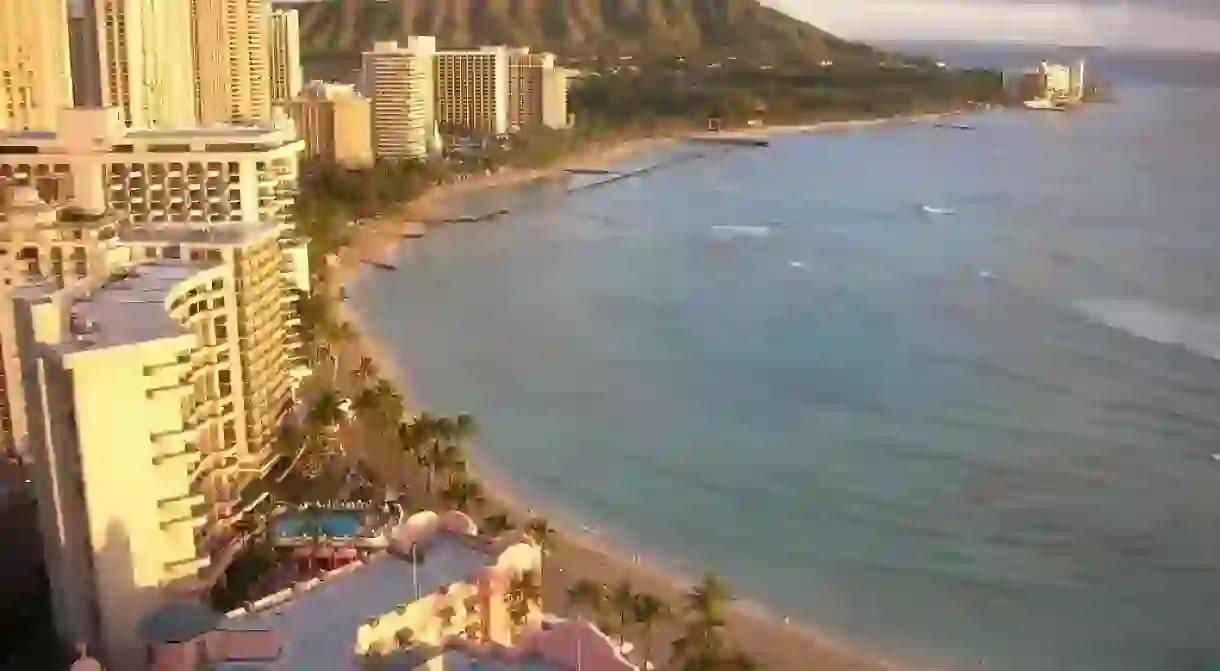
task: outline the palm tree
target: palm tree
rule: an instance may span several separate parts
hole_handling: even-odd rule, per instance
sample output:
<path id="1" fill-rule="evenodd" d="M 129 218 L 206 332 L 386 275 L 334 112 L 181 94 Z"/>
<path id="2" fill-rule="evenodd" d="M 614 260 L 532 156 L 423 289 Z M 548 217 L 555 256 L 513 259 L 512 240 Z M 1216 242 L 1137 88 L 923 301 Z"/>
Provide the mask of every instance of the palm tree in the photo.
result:
<path id="1" fill-rule="evenodd" d="M 378 377 L 377 367 L 373 359 L 367 356 L 362 356 L 353 373 L 354 377 L 365 382 L 372 380 Z"/>
<path id="2" fill-rule="evenodd" d="M 311 429 L 324 431 L 329 433 L 334 431 L 343 418 L 343 399 L 337 391 L 327 390 L 318 395 L 306 416 L 306 425 Z"/>
<path id="3" fill-rule="evenodd" d="M 332 382 L 337 380 L 338 372 L 342 367 L 342 351 L 345 346 L 355 339 L 355 331 L 346 321 L 327 320 L 320 324 L 320 334 L 322 338 L 328 345 L 328 351 L 332 364 Z"/>
<path id="4" fill-rule="evenodd" d="M 364 419 L 369 418 L 379 417 L 381 413 L 381 402 L 374 389 L 366 387 L 360 390 L 353 399 L 352 404 L 352 410 L 358 418 Z"/>
<path id="5" fill-rule="evenodd" d="M 485 534 L 492 536 L 496 536 L 513 529 L 513 525 L 508 516 L 502 513 L 487 516 L 483 521 L 482 528 Z"/>
<path id="6" fill-rule="evenodd" d="M 403 414 L 403 398 L 388 380 L 378 377 L 372 387 L 372 391 L 376 400 L 381 418 L 391 425 L 399 421 Z"/>
<path id="7" fill-rule="evenodd" d="M 590 580 L 579 580 L 567 589 L 567 600 L 570 608 L 587 611 L 594 619 L 598 619 L 605 612 L 607 597 L 604 585 Z"/>
<path id="8" fill-rule="evenodd" d="M 716 575 L 708 573 L 704 575 L 700 582 L 689 589 L 685 596 L 685 605 L 687 613 L 694 617 L 694 621 L 713 626 L 723 626 L 725 621 L 725 610 L 731 596 L 726 585 Z"/>
<path id="9" fill-rule="evenodd" d="M 485 501 L 484 489 L 480 483 L 464 478 L 460 478 L 449 483 L 441 493 L 442 500 L 453 508 L 465 512 L 471 512 L 482 505 Z"/>
<path id="10" fill-rule="evenodd" d="M 442 636 L 443 634 L 452 624 L 453 620 L 456 615 L 456 611 L 452 605 L 445 605 L 438 611 L 437 615 L 440 620 Z"/>
<path id="11" fill-rule="evenodd" d="M 645 658 L 647 663 L 652 661 L 653 638 L 653 627 L 670 617 L 671 613 L 664 601 L 654 595 L 646 593 L 637 594 L 632 605 L 632 619 L 644 628 Z"/>
<path id="12" fill-rule="evenodd" d="M 725 624 L 726 607 L 731 597 L 725 584 L 712 574 L 706 574 L 699 583 L 690 588 L 684 598 L 685 622 L 684 634 L 673 642 L 674 658 L 682 661 L 682 668 L 694 670 L 713 667 L 724 658 L 724 643 L 720 633 Z"/>
<path id="13" fill-rule="evenodd" d="M 637 596 L 632 590 L 632 585 L 625 580 L 618 583 L 609 596 L 609 604 L 619 617 L 619 629 L 620 647 L 624 646 L 628 620 L 634 613 L 635 603 Z"/>
<path id="14" fill-rule="evenodd" d="M 526 525 L 526 532 L 539 546 L 543 553 L 550 551 L 553 547 L 557 533 L 555 529 L 543 518 L 533 518 Z"/>

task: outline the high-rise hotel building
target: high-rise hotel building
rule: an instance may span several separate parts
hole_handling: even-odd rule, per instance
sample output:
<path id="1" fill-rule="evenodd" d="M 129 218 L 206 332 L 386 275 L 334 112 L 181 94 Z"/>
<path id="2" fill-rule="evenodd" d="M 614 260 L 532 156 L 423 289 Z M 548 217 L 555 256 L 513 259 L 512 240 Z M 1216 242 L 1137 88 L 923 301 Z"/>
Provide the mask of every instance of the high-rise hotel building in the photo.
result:
<path id="1" fill-rule="evenodd" d="M 300 48 L 299 16 L 297 10 L 277 10 L 270 14 L 269 45 L 270 93 L 272 102 L 283 102 L 291 100 L 301 92 L 304 85 Z"/>
<path id="2" fill-rule="evenodd" d="M 87 211 L 100 211 L 110 207 L 140 223 L 176 221 L 210 222 L 275 221 L 287 223 L 297 186 L 298 155 L 304 148 L 290 119 L 280 117 L 256 126 L 141 130 L 125 128 L 115 108 L 64 110 L 56 133 L 0 133 L 0 177 L 21 185 L 33 183 L 48 202 L 70 201 Z"/>
<path id="3" fill-rule="evenodd" d="M 198 222 L 216 225 L 256 221 L 276 223 L 284 233 L 290 228 L 289 213 L 295 196 L 299 153 L 304 148 L 289 119 L 246 128 L 166 130 L 134 130 L 123 126 L 116 108 L 65 110 L 57 133 L 0 133 L 0 181 L 36 188 L 44 201 L 65 212 L 64 216 L 83 222 L 112 214 L 139 225 Z M 80 257 L 89 255 L 89 229 L 79 224 L 78 231 L 56 228 L 73 243 L 57 252 L 46 244 L 30 242 L 31 236 L 42 235 L 37 228 L 9 226 L 6 230 L 14 260 L 29 261 L 37 257 L 38 273 L 45 278 L 76 271 Z M 13 384 L 19 377 L 6 365 L 10 382 L 0 387 L 0 403 L 14 439 L 21 439 L 28 431 L 21 400 L 14 397 Z M 307 261 L 304 247 L 285 243 L 290 271 L 306 277 Z M 7 358 L 13 347 L 0 327 L 0 347 Z M 13 287 L 25 278 L 6 274 Z"/>
<path id="4" fill-rule="evenodd" d="M 190 0 L 86 0 L 86 35 L 81 44 L 96 49 L 98 71 L 82 76 L 95 77 L 101 105 L 119 108 L 124 125 L 138 129 L 191 127 L 195 125 L 196 105 L 195 88 L 193 84 L 194 60 L 192 49 Z"/>
<path id="5" fill-rule="evenodd" d="M 435 52 L 435 77 L 436 117 L 440 125 L 447 129 L 460 129 L 475 133 L 503 134 L 509 131 L 509 51 L 505 46 L 485 46 L 475 50 L 451 50 Z"/>
<path id="6" fill-rule="evenodd" d="M 270 118 L 272 97 L 269 42 L 270 22 L 269 3 L 264 0 L 151 0 L 155 2 L 189 2 L 190 17 L 183 25 L 188 32 L 195 56 L 194 83 L 198 120 L 205 126 L 229 123 L 249 123 L 265 121 Z"/>
<path id="7" fill-rule="evenodd" d="M 240 543 L 230 524 L 256 501 L 243 486 L 269 466 L 276 424 L 291 395 L 290 313 L 282 254 L 274 223 L 140 228 L 120 235 L 119 245 L 136 262 L 117 266 L 110 274 L 62 288 L 50 283 L 27 284 L 14 290 L 13 317 L 34 458 L 31 472 L 37 494 L 57 630 L 65 641 L 87 641 L 114 669 L 144 669 L 148 664 L 136 627 L 141 618 L 177 593 L 196 594 L 215 580 Z"/>
<path id="8" fill-rule="evenodd" d="M 416 159 L 424 157 L 436 149 L 434 140 L 437 118 L 437 101 L 434 97 L 435 50 L 435 37 L 411 37 L 405 47 L 393 41 L 375 43 L 372 51 L 362 53 L 362 87 L 371 101 L 373 153 L 379 158 L 402 159 Z"/>
<path id="9" fill-rule="evenodd" d="M 53 130 L 58 119 L 59 109 L 73 104 L 69 41 L 67 0 L 0 0 L 0 129 L 19 130 Z"/>
<path id="10" fill-rule="evenodd" d="M 21 371 L 15 351 L 14 334 L 10 301 L 12 288 L 32 282 L 44 282 L 57 287 L 70 287 L 104 271 L 115 252 L 119 217 L 109 212 L 88 212 L 59 203 L 49 204 L 42 200 L 33 186 L 4 187 L 0 184 L 0 361 L 0 439 L 5 443 L 0 450 L 8 450 L 17 446 L 11 439 L 15 436 L 26 437 L 27 429 L 21 385 Z M 29 450 L 18 452 L 23 459 L 30 459 Z"/>
<path id="11" fill-rule="evenodd" d="M 570 124 L 567 101 L 571 70 L 556 66 L 554 53 L 531 53 L 528 48 L 513 48 L 508 51 L 508 125 L 517 129 L 539 126 L 554 128 L 567 128 Z"/>

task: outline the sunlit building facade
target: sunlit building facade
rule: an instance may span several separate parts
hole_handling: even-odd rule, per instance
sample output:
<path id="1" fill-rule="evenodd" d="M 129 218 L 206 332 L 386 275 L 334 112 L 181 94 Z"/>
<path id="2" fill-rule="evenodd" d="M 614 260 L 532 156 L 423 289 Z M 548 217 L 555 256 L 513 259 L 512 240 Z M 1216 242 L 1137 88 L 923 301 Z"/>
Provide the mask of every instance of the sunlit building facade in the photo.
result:
<path id="1" fill-rule="evenodd" d="M 299 13 L 295 10 L 277 10 L 270 13 L 269 52 L 270 83 L 271 87 L 270 95 L 273 102 L 284 102 L 292 99 L 301 91 L 304 84 L 300 50 Z"/>
<path id="2" fill-rule="evenodd" d="M 513 48 L 508 51 L 508 123 L 510 128 L 521 129 L 539 126 L 554 128 L 564 128 L 569 126 L 568 102 L 568 90 L 571 71 L 555 65 L 555 55 L 550 53 L 531 53 L 528 48 Z"/>
<path id="3" fill-rule="evenodd" d="M 42 200 L 33 187 L 8 187 L 0 192 L 0 329 L 0 432 L 0 449 L 6 451 L 17 447 L 15 437 L 25 437 L 27 430 L 21 386 L 21 370 L 15 351 L 11 304 L 12 288 L 31 282 L 45 282 L 60 288 L 71 286 L 104 271 L 116 247 L 115 239 L 121 219 L 110 212 L 89 213 L 60 204 L 49 204 Z M 19 456 L 28 460 L 29 453 L 23 450 Z"/>
<path id="4" fill-rule="evenodd" d="M 490 134 L 503 134 L 509 130 L 509 49 L 503 46 L 485 46 L 475 50 L 438 51 L 435 58 L 436 119 L 445 130 Z"/>
<path id="5" fill-rule="evenodd" d="M 44 199 L 54 202 L 70 199 L 76 207 L 95 212 L 110 208 L 129 217 L 137 224 L 173 221 L 218 223 L 258 221 L 277 221 L 287 224 L 297 188 L 299 154 L 304 148 L 290 119 L 281 118 L 255 126 L 206 129 L 154 130 L 127 129 L 121 122 L 116 108 L 64 110 L 56 133 L 0 133 L 0 179 L 37 186 Z"/>
<path id="6" fill-rule="evenodd" d="M 29 439 L 57 627 L 62 639 L 89 641 L 113 668 L 144 669 L 148 661 L 136 637 L 137 621 L 173 594 L 195 594 L 215 580 L 237 543 L 229 525 L 251 504 L 244 486 L 268 469 L 277 422 L 291 396 L 293 312 L 275 223 L 133 229 L 119 236 L 121 262 L 107 275 L 60 288 L 50 283 L 33 283 L 14 289 L 13 311 L 16 353 L 23 371 L 22 386 L 29 419 Z"/>
<path id="7" fill-rule="evenodd" d="M 199 121 L 206 126 L 231 123 L 247 124 L 261 122 L 271 118 L 272 90 L 269 47 L 270 17 L 269 3 L 264 0 L 190 0 L 190 16 L 182 25 L 188 27 L 195 56 L 193 83 Z M 186 2 L 186 0 L 151 0 L 155 2 Z"/>
<path id="8" fill-rule="evenodd" d="M 0 0 L 0 129 L 19 130 L 53 130 L 58 119 L 59 108 L 73 105 L 71 65 L 69 53 L 69 40 L 67 0 Z"/>
<path id="9" fill-rule="evenodd" d="M 304 155 L 311 159 L 340 165 L 350 169 L 366 168 L 374 163 L 372 140 L 372 103 L 352 86 L 313 81 L 306 85 L 297 97 L 285 106 L 296 127 L 299 136 L 305 143 Z"/>
<path id="10" fill-rule="evenodd" d="M 190 127 L 195 125 L 194 55 L 190 31 L 190 0 L 86 0 L 86 30 L 94 33 L 83 43 L 96 49 L 97 79 L 93 84 L 99 88 L 101 105 L 117 107 L 124 125 L 137 129 Z"/>
<path id="11" fill-rule="evenodd" d="M 402 159 L 420 159 L 432 152 L 436 123 L 436 100 L 434 96 L 434 67 L 435 39 L 430 37 L 410 37 L 406 46 L 400 46 L 398 42 L 377 42 L 371 51 L 362 55 L 362 88 L 371 101 L 372 135 L 374 153 L 377 158 Z"/>

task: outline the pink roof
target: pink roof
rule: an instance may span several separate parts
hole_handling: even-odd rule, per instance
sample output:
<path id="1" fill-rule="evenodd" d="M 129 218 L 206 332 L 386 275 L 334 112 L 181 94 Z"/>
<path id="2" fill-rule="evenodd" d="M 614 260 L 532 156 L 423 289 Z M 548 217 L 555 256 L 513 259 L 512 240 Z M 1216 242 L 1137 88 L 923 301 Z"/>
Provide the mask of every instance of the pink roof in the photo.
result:
<path id="1" fill-rule="evenodd" d="M 572 619 L 556 624 L 548 630 L 535 630 L 522 645 L 555 665 L 568 669 L 578 669 L 577 654 L 579 649 L 579 668 L 583 671 L 638 671 L 637 667 L 621 656 L 612 640 L 590 623 Z"/>
<path id="2" fill-rule="evenodd" d="M 271 661 L 279 658 L 281 651 L 281 642 L 278 633 L 270 630 L 217 630 L 206 635 L 205 642 L 208 658 L 215 662 L 232 661 Z"/>

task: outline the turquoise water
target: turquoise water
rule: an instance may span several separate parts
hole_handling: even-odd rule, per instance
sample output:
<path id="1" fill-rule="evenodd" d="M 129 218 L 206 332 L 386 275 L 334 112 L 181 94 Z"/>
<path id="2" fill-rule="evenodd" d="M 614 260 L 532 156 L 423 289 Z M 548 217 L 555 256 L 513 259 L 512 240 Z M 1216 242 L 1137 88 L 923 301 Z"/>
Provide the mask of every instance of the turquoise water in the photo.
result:
<path id="1" fill-rule="evenodd" d="M 272 534 L 277 538 L 297 538 L 309 535 L 318 529 L 327 537 L 355 537 L 361 534 L 364 527 L 361 514 L 348 511 L 328 511 L 324 512 L 287 512 L 271 522 Z"/>
<path id="2" fill-rule="evenodd" d="M 778 139 L 769 149 L 732 151 L 564 198 L 554 186 L 482 197 L 512 201 L 515 213 L 499 222 L 445 228 L 403 253 L 398 273 L 369 275 L 353 298 L 369 326 L 433 408 L 474 413 L 483 426 L 480 451 L 530 497 L 688 570 L 721 572 L 744 595 L 850 641 L 922 668 L 1075 671 L 1175 671 L 1220 664 L 1220 466 L 1210 458 L 1220 434 L 1220 362 L 1205 355 L 1220 323 L 1220 90 L 1144 85 L 1123 89 L 1123 103 L 1071 115 L 1007 113 L 977 117 L 975 133 L 908 125 Z M 930 215 L 921 206 L 954 209 L 954 215 Z"/>

